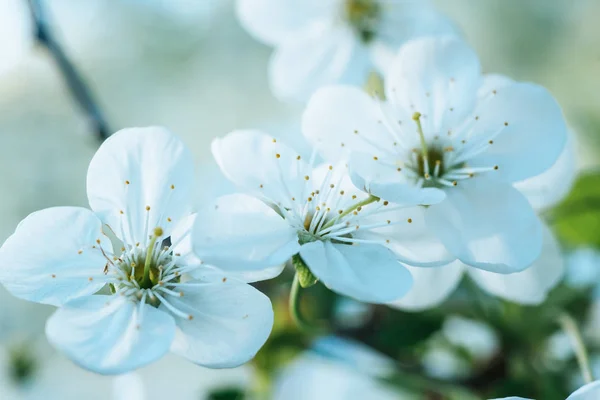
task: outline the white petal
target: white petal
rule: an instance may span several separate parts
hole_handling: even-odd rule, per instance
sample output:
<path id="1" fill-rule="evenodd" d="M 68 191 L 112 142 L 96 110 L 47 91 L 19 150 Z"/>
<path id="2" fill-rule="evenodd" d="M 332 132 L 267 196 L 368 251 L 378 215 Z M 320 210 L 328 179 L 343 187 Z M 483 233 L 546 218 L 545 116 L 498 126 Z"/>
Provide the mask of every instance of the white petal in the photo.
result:
<path id="1" fill-rule="evenodd" d="M 548 292 L 558 284 L 564 273 L 564 261 L 558 243 L 549 229 L 544 226 L 544 245 L 540 257 L 528 268 L 523 271 L 507 275 L 471 268 L 468 271 L 471 277 L 485 290 L 492 294 L 510 301 L 530 305 L 541 304 L 546 298 Z"/>
<path id="2" fill-rule="evenodd" d="M 400 222 L 370 230 L 359 231 L 352 237 L 368 239 L 378 239 L 395 253 L 399 261 L 413 266 L 426 267 L 436 267 L 448 264 L 456 259 L 427 225 L 425 219 L 425 207 L 409 207 L 385 212 L 385 208 L 372 217 L 360 221 L 361 225 L 383 222 L 387 220 Z M 394 208 L 394 204 L 389 206 Z"/>
<path id="3" fill-rule="evenodd" d="M 454 291 L 460 282 L 462 278 L 465 267 L 460 261 L 456 261 L 444 266 L 428 268 L 407 266 L 413 277 L 414 285 L 408 293 L 403 297 L 389 304 L 392 307 L 404 310 L 413 311 L 419 311 L 435 307 L 444 302 Z"/>
<path id="4" fill-rule="evenodd" d="M 56 311 L 47 321 L 46 332 L 49 342 L 68 356 L 73 361 L 84 368 L 103 374 L 120 374 L 134 370 L 157 360 L 168 351 L 175 334 L 175 323 L 170 315 L 147 304 L 142 307 L 143 316 L 140 315 L 140 306 L 121 296 L 109 296 L 97 295 L 74 300 Z"/>
<path id="5" fill-rule="evenodd" d="M 425 135 L 432 137 L 456 127 L 472 112 L 475 105 L 477 90 L 481 84 L 480 65 L 476 55 L 464 42 L 456 38 L 450 36 L 446 37 L 416 39 L 403 46 L 386 75 L 386 88 L 387 98 L 399 108 L 411 113 L 418 111 L 424 116 L 421 121 Z"/>
<path id="6" fill-rule="evenodd" d="M 269 44 L 278 44 L 303 35 L 306 30 L 319 21 L 328 18 L 336 5 L 334 1 L 325 0 L 238 0 L 236 9 L 239 20 L 245 29 L 259 40 Z"/>
<path id="7" fill-rule="evenodd" d="M 199 211 L 192 233 L 192 241 L 195 254 L 205 262 L 226 270 L 260 270 L 285 263 L 290 257 L 298 252 L 299 248 L 297 233 L 279 214 L 259 200 L 243 194 L 233 194 L 217 199 L 216 204 Z"/>
<path id="8" fill-rule="evenodd" d="M 290 206 L 293 198 L 300 199 L 306 184 L 305 176 L 310 174 L 310 166 L 302 159 L 297 152 L 278 140 L 259 131 L 249 131 L 234 131 L 222 138 L 215 138 L 212 143 L 212 152 L 214 157 L 225 176 L 241 189 L 266 199 L 275 204 Z"/>
<path id="9" fill-rule="evenodd" d="M 521 271 L 531 265 L 539 257 L 542 246 L 542 228 L 538 218 L 525 197 L 508 183 L 498 182 L 480 178 L 474 178 L 461 181 L 458 186 L 446 191 L 446 200 L 427 209 L 425 214 L 427 224 L 454 255 L 465 264 L 482 269 L 502 273 L 511 273 Z"/>
<path id="10" fill-rule="evenodd" d="M 409 290 L 412 284 L 412 278 L 407 269 L 396 260 L 391 251 L 382 246 L 365 244 L 355 245 L 333 244 L 329 241 L 325 242 L 317 241 L 301 246 L 300 255 L 313 274 L 332 290 L 360 301 L 375 303 L 383 303 L 392 301 L 401 297 Z"/>
<path id="11" fill-rule="evenodd" d="M 268 338 L 272 328 L 274 316 L 270 300 L 263 294 L 251 286 L 233 279 L 223 279 L 213 283 L 206 283 L 196 288 L 183 288 L 184 297 L 169 297 L 168 302 L 179 310 L 192 316 L 192 320 L 180 318 L 176 320 L 178 330 L 171 350 L 195 363 L 212 368 L 230 368 L 243 364 L 253 358 Z M 189 284 L 200 283 L 199 281 L 190 281 Z"/>
<path id="12" fill-rule="evenodd" d="M 110 241 L 101 232 L 101 222 L 91 210 L 75 207 L 55 207 L 32 213 L 21 222 L 13 235 L 8 238 L 0 250 L 0 281 L 14 296 L 31 301 L 59 306 L 77 297 L 91 295 L 105 285 L 103 270 L 108 260 L 101 253 L 100 246 L 110 251 L 111 247 Z M 95 241 L 102 240 L 100 245 Z"/>
<path id="13" fill-rule="evenodd" d="M 332 86 L 320 89 L 311 98 L 304 112 L 302 122 L 302 130 L 305 137 L 321 154 L 326 159 L 334 162 L 345 156 L 348 150 L 356 151 L 367 154 L 371 157 L 376 156 L 382 157 L 386 154 L 392 155 L 391 150 L 394 146 L 394 140 L 383 124 L 379 123 L 381 119 L 381 114 L 376 102 L 366 93 L 358 88 L 350 86 Z"/>
<path id="14" fill-rule="evenodd" d="M 179 222 L 172 233 L 171 240 L 174 245 L 173 249 L 173 253 L 179 254 L 178 261 L 178 265 L 193 266 L 199 266 L 204 264 L 193 252 L 191 236 L 192 228 L 198 214 L 193 214 Z M 227 275 L 248 283 L 271 279 L 279 275 L 282 271 L 285 265 L 282 264 L 260 270 L 244 271 L 229 271 Z M 197 278 L 203 275 L 205 269 L 209 268 L 212 269 L 209 265 L 207 268 L 191 271 L 190 274 Z"/>
<path id="15" fill-rule="evenodd" d="M 536 210 L 542 210 L 547 209 L 556 205 L 565 198 L 573 186 L 577 173 L 575 145 L 575 135 L 570 131 L 566 145 L 558 159 L 553 166 L 541 174 L 523 181 L 515 183 L 515 187 L 525 195 Z"/>
<path id="16" fill-rule="evenodd" d="M 325 24 L 315 24 L 303 35 L 286 42 L 277 48 L 270 61 L 269 69 L 271 89 L 277 98 L 284 100 L 297 100 L 306 101 L 314 91 L 321 87 L 338 83 L 361 85 L 366 81 L 371 68 L 371 64 L 367 48 L 361 45 L 350 28 L 341 24 L 323 23 Z"/>
<path id="17" fill-rule="evenodd" d="M 163 127 L 124 129 L 114 134 L 102 144 L 90 163 L 87 178 L 87 192 L 91 208 L 98 214 L 102 221 L 110 226 L 117 236 L 128 243 L 145 242 L 154 227 L 161 227 L 166 238 L 170 234 L 173 224 L 190 213 L 194 166 L 191 154 L 182 141 Z"/>
<path id="18" fill-rule="evenodd" d="M 582 387 L 570 395 L 566 400 L 597 400 L 600 396 L 600 381 L 594 381 Z"/>
<path id="19" fill-rule="evenodd" d="M 483 166 L 488 167 L 499 165 L 498 171 L 494 171 L 495 175 L 511 182 L 517 182 L 541 174 L 555 163 L 566 144 L 567 130 L 560 106 L 547 90 L 537 85 L 529 83 L 516 83 L 501 87 L 491 96 L 480 104 L 475 112 L 479 119 L 473 126 L 472 137 L 485 136 L 494 132 L 498 132 L 487 150 L 475 158 L 469 161 L 469 165 L 475 167 Z"/>

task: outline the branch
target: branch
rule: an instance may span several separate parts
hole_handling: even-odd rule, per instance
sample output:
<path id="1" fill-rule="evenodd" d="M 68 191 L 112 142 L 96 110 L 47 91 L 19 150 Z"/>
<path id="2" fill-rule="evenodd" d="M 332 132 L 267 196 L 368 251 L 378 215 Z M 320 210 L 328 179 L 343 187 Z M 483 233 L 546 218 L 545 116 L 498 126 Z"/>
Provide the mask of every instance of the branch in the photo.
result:
<path id="1" fill-rule="evenodd" d="M 37 42 L 46 48 L 53 58 L 60 71 L 64 78 L 68 88 L 71 94 L 85 114 L 90 123 L 95 134 L 101 142 L 108 138 L 111 132 L 105 119 L 93 96 L 91 91 L 86 85 L 82 76 L 77 70 L 53 35 L 49 26 L 48 20 L 41 0 L 27 0 L 35 26 L 35 35 Z"/>

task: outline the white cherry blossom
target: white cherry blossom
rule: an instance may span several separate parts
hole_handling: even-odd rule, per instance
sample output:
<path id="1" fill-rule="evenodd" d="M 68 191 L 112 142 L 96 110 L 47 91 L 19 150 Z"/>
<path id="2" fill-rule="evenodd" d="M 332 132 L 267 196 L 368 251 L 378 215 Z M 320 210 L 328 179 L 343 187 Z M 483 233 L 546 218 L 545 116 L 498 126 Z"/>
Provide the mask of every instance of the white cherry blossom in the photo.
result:
<path id="1" fill-rule="evenodd" d="M 453 33 L 454 28 L 450 21 L 434 10 L 428 1 L 418 0 L 237 0 L 237 12 L 242 25 L 257 39 L 275 48 L 269 67 L 270 81 L 273 92 L 278 98 L 304 100 L 320 86 L 334 83 L 363 84 L 371 71 L 385 69 L 391 57 L 400 45 L 407 40 L 418 36 Z"/>
<path id="2" fill-rule="evenodd" d="M 118 374 L 133 370 L 157 360 L 170 350 L 199 365 L 216 368 L 237 366 L 251 359 L 268 337 L 273 323 L 273 314 L 270 300 L 254 288 L 230 275 L 196 262 L 189 263 L 185 253 L 189 234 L 190 205 L 193 183 L 193 162 L 190 152 L 178 138 L 163 128 L 132 128 L 118 132 L 105 141 L 91 161 L 87 177 L 87 191 L 91 210 L 78 207 L 56 207 L 34 212 L 22 221 L 0 250 L 0 281 L 14 295 L 23 299 L 60 307 L 45 324 L 49 342 L 82 367 L 104 374 Z"/>
<path id="3" fill-rule="evenodd" d="M 389 70 L 385 79 L 386 101 L 376 100 L 357 88 L 346 86 L 333 86 L 321 89 L 311 99 L 303 117 L 303 132 L 327 160 L 334 160 L 348 156 L 354 182 L 372 194 L 396 201 L 427 192 L 428 196 L 437 198 L 440 202 L 423 209 L 426 230 L 438 238 L 456 260 L 479 269 L 502 273 L 511 273 L 525 270 L 540 256 L 543 240 L 542 226 L 527 198 L 512 185 L 541 174 L 554 164 L 565 147 L 567 131 L 560 107 L 546 89 L 534 84 L 514 82 L 501 76 L 482 76 L 477 56 L 468 46 L 455 37 L 416 39 L 402 47 Z"/>
<path id="4" fill-rule="evenodd" d="M 444 263 L 446 249 L 432 238 L 430 247 L 422 244 L 410 245 L 429 238 L 417 236 L 424 222 L 416 207 L 405 207 L 432 202 L 426 193 L 417 198 L 395 203 L 360 191 L 350 183 L 345 164 L 313 166 L 313 160 L 305 161 L 303 157 L 280 141 L 257 131 L 236 131 L 213 142 L 213 154 L 224 174 L 245 193 L 223 196 L 212 206 L 199 211 L 196 225 L 192 236 L 196 255 L 206 262 L 217 265 L 226 270 L 259 269 L 284 263 L 292 258 L 300 258 L 316 278 L 335 291 L 362 301 L 380 303 L 394 300 L 402 296 L 411 287 L 412 278 L 398 260 L 414 265 L 440 265 Z M 412 231 L 416 233 L 412 239 L 408 237 Z"/>

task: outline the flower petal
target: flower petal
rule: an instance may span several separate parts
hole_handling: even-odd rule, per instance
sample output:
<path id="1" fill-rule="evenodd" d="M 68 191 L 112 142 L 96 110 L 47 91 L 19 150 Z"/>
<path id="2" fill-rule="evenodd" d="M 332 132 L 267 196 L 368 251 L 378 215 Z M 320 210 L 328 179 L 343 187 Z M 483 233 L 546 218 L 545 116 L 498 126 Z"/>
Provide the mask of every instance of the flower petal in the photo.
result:
<path id="1" fill-rule="evenodd" d="M 178 328 L 171 350 L 197 364 L 213 368 L 230 368 L 238 366 L 252 359 L 268 338 L 273 325 L 273 310 L 269 298 L 251 286 L 225 277 L 213 283 L 202 283 L 198 281 L 190 281 L 191 288 L 183 287 L 184 297 L 169 297 L 169 303 L 179 310 L 192 316 L 192 319 L 178 318 L 176 321 Z M 199 283 L 197 287 L 192 286 Z"/>
<path id="2" fill-rule="evenodd" d="M 566 400 L 595 400 L 600 398 L 600 380 L 589 383 L 580 388 L 569 396 Z"/>
<path id="3" fill-rule="evenodd" d="M 193 252 L 193 249 L 191 236 L 192 228 L 198 214 L 193 214 L 180 221 L 172 232 L 171 239 L 174 245 L 173 249 L 173 253 L 181 255 L 178 258 L 178 265 L 193 266 L 199 266 L 204 264 Z M 279 275 L 282 271 L 285 265 L 282 264 L 260 270 L 244 271 L 229 271 L 228 275 L 247 283 L 271 279 Z M 203 270 L 207 269 L 214 270 L 209 265 L 205 268 L 188 272 L 193 276 L 197 278 L 203 275 Z"/>
<path id="4" fill-rule="evenodd" d="M 427 209 L 425 215 L 427 225 L 434 231 L 450 252 L 467 265 L 486 270 L 501 273 L 511 273 L 521 271 L 528 267 L 539 257 L 542 246 L 542 228 L 539 220 L 525 197 L 508 183 L 480 178 L 462 180 L 459 185 L 446 191 L 446 200 Z"/>
<path id="5" fill-rule="evenodd" d="M 372 240 L 377 238 L 395 253 L 399 261 L 413 266 L 426 267 L 440 267 L 453 261 L 457 258 L 448 251 L 444 245 L 431 229 L 425 224 L 425 207 L 411 207 L 396 209 L 394 205 L 390 205 L 392 211 L 382 211 L 372 216 L 360 221 L 361 225 L 373 224 L 378 222 L 393 221 L 397 223 L 375 229 L 358 231 L 353 237 Z"/>
<path id="6" fill-rule="evenodd" d="M 238 0 L 236 9 L 238 18 L 245 29 L 260 41 L 273 45 L 288 41 L 303 34 L 309 28 L 320 20 L 327 19 L 336 4 L 332 1 L 314 0 Z"/>
<path id="7" fill-rule="evenodd" d="M 442 303 L 454 292 L 461 280 L 466 266 L 458 260 L 444 266 L 428 268 L 406 266 L 413 277 L 414 285 L 408 293 L 403 297 L 389 304 L 392 307 L 404 310 L 413 311 L 420 311 L 435 307 Z"/>
<path id="8" fill-rule="evenodd" d="M 285 263 L 293 255 L 297 253 L 300 247 L 296 231 L 278 214 L 271 208 L 253 197 L 241 194 L 234 194 L 218 198 L 214 206 L 207 207 L 199 212 L 192 233 L 192 241 L 195 254 L 205 262 L 226 270 L 261 270 L 265 268 Z"/>
<path id="9" fill-rule="evenodd" d="M 490 133 L 498 132 L 493 139 L 493 145 L 489 145 L 485 151 L 468 162 L 470 167 L 490 167 L 498 165 L 499 169 L 493 174 L 511 182 L 517 182 L 541 174 L 555 163 L 563 150 L 567 139 L 567 130 L 560 106 L 548 91 L 542 87 L 531 83 L 514 83 L 510 85 L 502 85 L 486 100 L 479 105 L 475 112 L 478 118 L 477 122 L 473 125 L 471 136 L 476 140 L 478 135 L 487 138 Z"/>
<path id="10" fill-rule="evenodd" d="M 59 306 L 73 299 L 95 293 L 105 284 L 103 269 L 107 262 L 99 247 L 111 248 L 110 241 L 101 233 L 102 223 L 90 210 L 76 207 L 55 207 L 32 213 L 19 224 L 14 234 L 9 237 L 0 250 L 0 281 L 13 295 L 26 300 Z"/>
<path id="11" fill-rule="evenodd" d="M 516 183 L 515 187 L 525 195 L 536 210 L 543 210 L 554 206 L 564 199 L 573 186 L 577 175 L 575 147 L 575 135 L 570 131 L 566 145 L 558 159 L 553 166 L 541 174 L 531 178 Z"/>
<path id="12" fill-rule="evenodd" d="M 372 67 L 367 49 L 358 42 L 350 28 L 339 24 L 324 23 L 312 25 L 304 34 L 286 42 L 276 49 L 270 61 L 269 69 L 271 89 L 277 98 L 284 100 L 298 100 L 305 101 L 320 87 L 339 83 L 360 85 L 365 82 Z"/>
<path id="13" fill-rule="evenodd" d="M 476 54 L 460 39 L 451 36 L 417 39 L 409 42 L 401 48 L 386 76 L 386 96 L 395 107 L 411 114 L 418 111 L 424 116 L 421 121 L 425 135 L 431 137 L 457 127 L 472 112 L 476 102 L 477 91 L 481 83 L 481 68 Z"/>
<path id="14" fill-rule="evenodd" d="M 157 127 L 124 129 L 114 134 L 102 144 L 90 163 L 87 176 L 87 192 L 91 208 L 97 213 L 102 221 L 110 226 L 118 237 L 128 243 L 145 242 L 155 226 L 163 229 L 165 237 L 169 236 L 174 223 L 189 214 L 191 205 L 194 166 L 191 154 L 182 141 L 164 128 Z"/>
<path id="15" fill-rule="evenodd" d="M 112 296 L 96 295 L 74 300 L 56 311 L 47 321 L 46 332 L 49 342 L 68 356 L 73 361 L 82 367 L 101 374 L 120 374 L 134 370 L 157 360 L 168 351 L 175 334 L 175 323 L 170 315 L 147 304 L 141 307 L 129 300 L 120 296 Z"/>
<path id="16" fill-rule="evenodd" d="M 248 131 L 234 131 L 222 138 L 215 138 L 212 143 L 212 152 L 214 157 L 225 176 L 241 189 L 278 205 L 291 207 L 292 198 L 300 199 L 306 185 L 305 176 L 310 175 L 310 167 L 297 152 L 281 142 L 262 132 L 246 130 Z"/>
<path id="17" fill-rule="evenodd" d="M 304 112 L 302 122 L 302 130 L 305 137 L 320 153 L 325 159 L 335 162 L 346 155 L 348 150 L 368 154 L 371 158 L 376 155 L 382 157 L 387 154 L 393 156 L 394 140 L 383 124 L 379 123 L 382 117 L 376 102 L 365 92 L 356 87 L 339 85 L 322 88 L 311 97 Z"/>
<path id="18" fill-rule="evenodd" d="M 401 297 L 409 290 L 412 284 L 412 277 L 406 268 L 396 260 L 391 251 L 382 246 L 366 244 L 355 245 L 335 244 L 328 242 L 317 241 L 301 246 L 300 255 L 313 274 L 332 290 L 360 301 L 375 303 L 383 303 L 392 301 Z"/>
<path id="19" fill-rule="evenodd" d="M 544 245 L 540 257 L 528 268 L 523 271 L 507 275 L 472 268 L 468 268 L 469 275 L 476 281 L 478 285 L 491 294 L 513 302 L 530 305 L 538 305 L 544 301 L 549 291 L 559 283 L 564 273 L 564 261 L 558 243 L 549 229 L 544 226 Z"/>

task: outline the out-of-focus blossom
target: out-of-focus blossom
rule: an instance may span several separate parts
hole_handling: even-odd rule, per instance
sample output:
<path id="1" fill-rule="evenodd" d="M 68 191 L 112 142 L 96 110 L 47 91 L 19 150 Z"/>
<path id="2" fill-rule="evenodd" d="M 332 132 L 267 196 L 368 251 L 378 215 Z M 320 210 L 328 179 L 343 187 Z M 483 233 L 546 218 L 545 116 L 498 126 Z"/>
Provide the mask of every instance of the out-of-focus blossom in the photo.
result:
<path id="1" fill-rule="evenodd" d="M 60 307 L 46 323 L 46 333 L 50 342 L 81 366 L 105 374 L 120 374 L 153 362 L 170 350 L 198 364 L 218 368 L 238 366 L 252 358 L 268 337 L 274 319 L 270 300 L 254 288 L 217 270 L 186 263 L 179 246 L 189 236 L 190 202 L 194 180 L 192 155 L 178 138 L 162 128 L 135 128 L 118 132 L 105 141 L 90 163 L 87 182 L 88 197 L 92 210 L 75 207 L 56 207 L 33 213 L 20 223 L 15 232 L 0 249 L 0 280 L 11 293 L 23 299 Z M 186 280 L 185 274 L 195 271 L 196 279 Z M 105 294 L 93 295 L 102 289 Z"/>
<path id="2" fill-rule="evenodd" d="M 567 129 L 560 108 L 548 91 L 535 84 L 514 82 L 502 76 L 482 76 L 477 55 L 465 44 L 454 37 L 416 39 L 404 45 L 388 71 L 385 84 L 387 102 L 372 98 L 356 87 L 334 86 L 321 89 L 311 98 L 303 119 L 303 132 L 328 161 L 348 156 L 355 184 L 373 194 L 398 202 L 419 194 L 433 206 L 419 209 L 424 220 L 423 230 L 436 236 L 427 243 L 431 252 L 450 263 L 455 259 L 479 269 L 507 274 L 525 270 L 540 256 L 543 243 L 543 227 L 527 198 L 513 187 L 514 183 L 539 175 L 554 165 L 566 145 Z M 439 241 L 444 245 L 446 252 L 438 251 Z M 415 236 L 411 230 L 405 240 Z"/>
<path id="3" fill-rule="evenodd" d="M 386 377 L 393 373 L 393 362 L 384 356 L 361 344 L 337 338 L 326 338 L 316 342 L 314 348 L 302 354 L 281 371 L 274 385 L 273 400 L 357 400 L 362 399 L 385 400 L 413 400 L 417 397 L 384 385 L 377 379 Z"/>
<path id="4" fill-rule="evenodd" d="M 237 11 L 241 23 L 255 38 L 275 48 L 269 67 L 271 87 L 277 97 L 284 99 L 305 99 L 319 87 L 333 83 L 364 84 L 370 71 L 385 69 L 391 56 L 404 41 L 418 36 L 453 33 L 455 29 L 447 19 L 435 11 L 427 1 L 401 0 L 237 0 Z"/>
<path id="5" fill-rule="evenodd" d="M 578 248 L 569 253 L 566 257 L 566 275 L 565 280 L 568 285 L 576 288 L 580 288 L 596 286 L 600 286 L 600 252 L 593 248 Z"/>
<path id="6" fill-rule="evenodd" d="M 458 316 L 450 316 L 445 321 L 442 330 L 444 337 L 453 345 L 465 349 L 474 360 L 486 360 L 492 357 L 498 350 L 500 345 L 498 337 L 491 327 L 479 321 L 469 319 Z"/>
<path id="7" fill-rule="evenodd" d="M 594 381 L 583 386 L 574 392 L 564 400 L 595 400 L 600 399 L 600 381 Z M 519 397 L 508 397 L 500 399 L 491 399 L 494 400 L 532 400 L 527 398 Z"/>
<path id="8" fill-rule="evenodd" d="M 396 255 L 386 247 L 386 240 L 371 233 L 378 228 L 397 225 L 411 225 L 412 220 L 402 211 L 407 204 L 395 204 L 360 191 L 351 184 L 344 164 L 313 166 L 313 160 L 306 161 L 294 150 L 277 140 L 258 131 L 237 131 L 213 142 L 213 154 L 223 173 L 239 188 L 249 194 L 237 194 L 221 197 L 213 205 L 199 212 L 193 238 L 195 252 L 202 260 L 228 270 L 261 270 L 269 266 L 280 265 L 293 257 L 299 257 L 315 277 L 336 292 L 367 302 L 379 303 L 392 301 L 406 293 L 412 284 L 411 276 L 396 258 L 413 256 L 412 249 Z"/>
<path id="9" fill-rule="evenodd" d="M 449 316 L 444 322 L 442 330 L 429 339 L 422 361 L 425 371 L 431 376 L 443 379 L 454 379 L 467 377 L 477 370 L 479 365 L 488 362 L 497 352 L 500 346 L 498 337 L 491 327 L 482 322 L 458 316 Z"/>

